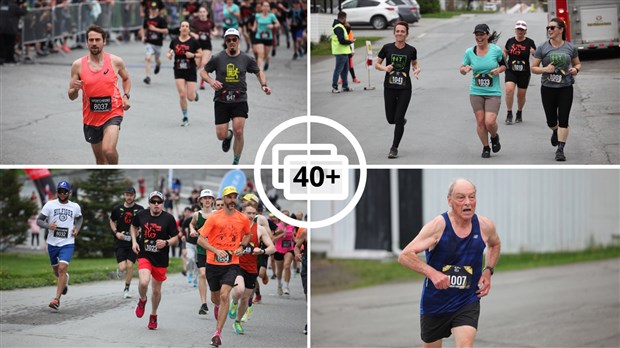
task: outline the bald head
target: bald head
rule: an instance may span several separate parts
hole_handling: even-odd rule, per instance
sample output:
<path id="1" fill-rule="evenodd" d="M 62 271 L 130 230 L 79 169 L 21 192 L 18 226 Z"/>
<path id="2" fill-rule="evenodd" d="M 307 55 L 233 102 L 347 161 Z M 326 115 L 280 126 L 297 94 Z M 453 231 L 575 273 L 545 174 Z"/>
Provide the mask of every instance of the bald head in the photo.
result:
<path id="1" fill-rule="evenodd" d="M 476 188 L 474 184 L 470 180 L 462 178 L 459 178 L 452 181 L 449 187 L 448 198 L 452 196 L 455 191 L 471 191 L 472 188 L 474 193 L 476 192 Z"/>

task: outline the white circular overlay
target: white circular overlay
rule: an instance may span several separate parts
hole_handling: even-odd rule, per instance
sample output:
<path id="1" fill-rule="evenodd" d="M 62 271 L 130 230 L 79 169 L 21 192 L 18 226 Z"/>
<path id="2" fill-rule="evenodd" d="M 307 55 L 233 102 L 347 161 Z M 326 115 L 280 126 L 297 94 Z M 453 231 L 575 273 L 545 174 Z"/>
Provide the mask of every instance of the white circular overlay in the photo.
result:
<path id="1" fill-rule="evenodd" d="M 352 133 L 347 128 L 331 119 L 320 116 L 301 116 L 286 121 L 273 129 L 264 139 L 257 152 L 254 165 L 254 178 L 258 195 L 268 210 L 281 220 L 289 224 L 300 227 L 309 228 L 319 228 L 331 225 L 341 220 L 353 210 L 359 201 L 363 193 L 367 179 L 366 159 L 360 144 Z M 270 201 L 264 189 L 262 182 L 261 171 L 264 167 L 262 161 L 268 147 L 278 134 L 291 127 L 302 123 L 307 123 L 307 128 L 312 123 L 319 123 L 334 128 L 346 137 L 353 147 L 359 160 L 359 168 L 360 172 L 359 181 L 355 194 L 349 203 L 338 213 L 326 219 L 315 221 L 307 221 L 297 220 L 287 216 L 278 210 Z M 310 138 L 307 143 L 310 148 Z"/>

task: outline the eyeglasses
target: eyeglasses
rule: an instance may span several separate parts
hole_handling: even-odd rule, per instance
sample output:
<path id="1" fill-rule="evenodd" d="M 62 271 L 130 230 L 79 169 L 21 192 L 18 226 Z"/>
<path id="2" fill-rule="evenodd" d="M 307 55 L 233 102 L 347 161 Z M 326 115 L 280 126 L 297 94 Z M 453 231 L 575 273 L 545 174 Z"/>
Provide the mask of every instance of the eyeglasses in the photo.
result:
<path id="1" fill-rule="evenodd" d="M 236 37 L 232 37 L 234 38 L 228 38 L 226 39 L 226 43 L 235 42 L 239 41 L 238 40 L 238 38 Z"/>
<path id="2" fill-rule="evenodd" d="M 149 202 L 152 204 L 157 205 L 164 203 L 162 202 L 164 201 L 156 200 L 150 200 Z"/>
<path id="3" fill-rule="evenodd" d="M 64 190 L 58 190 L 57 193 L 60 194 L 69 194 L 69 191 L 62 189 Z"/>
<path id="4" fill-rule="evenodd" d="M 548 26 L 547 25 L 546 30 L 553 30 L 558 29 L 561 27 L 555 26 Z"/>

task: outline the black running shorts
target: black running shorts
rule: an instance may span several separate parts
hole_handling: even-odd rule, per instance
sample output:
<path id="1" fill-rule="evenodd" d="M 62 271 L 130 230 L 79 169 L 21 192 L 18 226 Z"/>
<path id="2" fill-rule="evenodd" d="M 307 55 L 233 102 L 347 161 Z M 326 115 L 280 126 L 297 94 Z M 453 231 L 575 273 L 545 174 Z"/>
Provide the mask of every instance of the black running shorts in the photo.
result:
<path id="1" fill-rule="evenodd" d="M 258 278 L 258 273 L 250 273 L 245 270 L 241 267 L 239 276 L 240 275 L 243 277 L 246 289 L 254 289 L 256 284 L 257 276 Z"/>
<path id="2" fill-rule="evenodd" d="M 531 73 L 527 72 L 515 72 L 511 70 L 507 69 L 505 72 L 505 82 L 512 82 L 516 84 L 518 88 L 523 89 L 527 89 L 528 87 L 531 76 Z"/>
<path id="3" fill-rule="evenodd" d="M 116 125 L 120 127 L 123 117 L 121 116 L 115 116 L 110 119 L 101 126 L 92 126 L 84 124 L 83 128 L 85 139 L 88 143 L 95 144 L 101 143 L 103 139 L 104 129 L 109 126 Z"/>
<path id="4" fill-rule="evenodd" d="M 127 260 L 132 262 L 135 263 L 137 258 L 137 254 L 134 253 L 131 247 L 116 247 L 115 252 L 117 263 L 119 263 L 123 262 Z"/>
<path id="5" fill-rule="evenodd" d="M 228 285 L 232 287 L 235 285 L 235 281 L 236 277 L 240 274 L 240 269 L 239 265 L 228 265 L 220 266 L 209 264 L 207 264 L 206 269 L 207 282 L 211 291 L 219 291 L 222 285 Z"/>
<path id="6" fill-rule="evenodd" d="M 274 259 L 277 261 L 283 261 L 286 254 L 285 252 L 284 254 L 277 252 L 276 252 L 272 255 L 274 255 Z M 288 251 L 287 253 L 291 253 L 293 256 L 294 258 L 294 251 L 290 250 L 292 251 Z"/>
<path id="7" fill-rule="evenodd" d="M 196 264 L 198 268 L 202 268 L 206 267 L 206 255 L 204 254 L 197 253 L 196 260 Z"/>
<path id="8" fill-rule="evenodd" d="M 215 124 L 226 124 L 235 117 L 243 117 L 247 119 L 248 117 L 249 106 L 248 106 L 247 102 L 227 103 L 223 103 L 216 101 L 214 104 Z"/>
<path id="9" fill-rule="evenodd" d="M 174 69 L 174 78 L 177 79 L 182 79 L 186 81 L 187 82 L 197 82 L 197 71 L 194 69 L 189 68 L 191 69 Z"/>
<path id="10" fill-rule="evenodd" d="M 476 300 L 476 302 L 466 305 L 457 312 L 447 315 L 437 316 L 421 315 L 421 339 L 428 344 L 444 338 L 451 337 L 451 328 L 461 326 L 471 326 L 477 329 L 480 310 L 480 302 Z"/>

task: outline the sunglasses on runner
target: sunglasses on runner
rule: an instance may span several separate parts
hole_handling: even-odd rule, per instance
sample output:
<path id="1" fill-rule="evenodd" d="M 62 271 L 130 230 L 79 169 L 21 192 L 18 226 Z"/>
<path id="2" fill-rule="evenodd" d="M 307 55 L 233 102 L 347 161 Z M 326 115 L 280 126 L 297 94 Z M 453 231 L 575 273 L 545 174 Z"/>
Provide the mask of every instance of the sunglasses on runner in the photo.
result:
<path id="1" fill-rule="evenodd" d="M 157 205 L 164 203 L 162 202 L 164 201 L 156 200 L 150 200 L 149 202 L 152 204 Z"/>
<path id="2" fill-rule="evenodd" d="M 228 38 L 226 39 L 226 43 L 235 42 L 237 42 L 239 39 L 236 37 L 232 37 L 234 38 Z"/>
<path id="3" fill-rule="evenodd" d="M 554 30 L 560 28 L 557 26 L 548 26 L 547 25 L 546 30 Z"/>
<path id="4" fill-rule="evenodd" d="M 62 189 L 60 190 L 58 190 L 57 193 L 60 194 L 69 194 L 69 191 Z"/>

